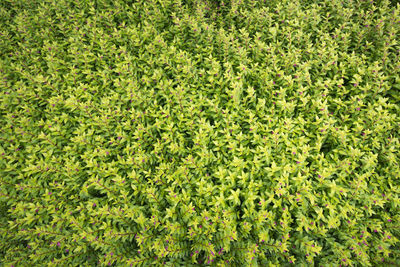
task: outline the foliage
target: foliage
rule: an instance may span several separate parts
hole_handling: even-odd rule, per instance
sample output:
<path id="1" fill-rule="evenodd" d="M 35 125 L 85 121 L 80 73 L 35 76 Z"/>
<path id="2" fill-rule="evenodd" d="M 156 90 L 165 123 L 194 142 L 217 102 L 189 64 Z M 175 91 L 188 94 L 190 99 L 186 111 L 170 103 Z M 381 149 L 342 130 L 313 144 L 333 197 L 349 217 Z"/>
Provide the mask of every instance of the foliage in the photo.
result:
<path id="1" fill-rule="evenodd" d="M 74 1 L 2 0 L 0 4 L 0 139 L 0 266 L 148 266 L 152 265 L 187 266 L 211 265 L 216 266 L 371 266 L 400 264 L 400 183 L 399 152 L 400 100 L 399 51 L 400 5 L 387 1 L 326 1 L 265 1 L 252 0 L 212 1 L 168 0 L 114 1 L 108 0 Z"/>

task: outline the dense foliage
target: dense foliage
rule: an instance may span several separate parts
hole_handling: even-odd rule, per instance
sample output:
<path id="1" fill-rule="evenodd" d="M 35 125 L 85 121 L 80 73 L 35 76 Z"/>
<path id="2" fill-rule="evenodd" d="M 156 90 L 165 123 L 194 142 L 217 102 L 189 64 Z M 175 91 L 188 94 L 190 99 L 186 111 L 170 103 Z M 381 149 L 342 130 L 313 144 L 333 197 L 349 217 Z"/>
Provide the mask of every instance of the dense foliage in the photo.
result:
<path id="1" fill-rule="evenodd" d="M 141 1 L 113 0 L 74 1 L 70 0 L 1 0 L 0 9 L 0 266 L 193 266 L 370 266 L 400 264 L 400 129 L 400 65 L 399 54 L 400 6 L 387 1 L 357 1 L 249 0 L 215 1 L 145 0 Z"/>

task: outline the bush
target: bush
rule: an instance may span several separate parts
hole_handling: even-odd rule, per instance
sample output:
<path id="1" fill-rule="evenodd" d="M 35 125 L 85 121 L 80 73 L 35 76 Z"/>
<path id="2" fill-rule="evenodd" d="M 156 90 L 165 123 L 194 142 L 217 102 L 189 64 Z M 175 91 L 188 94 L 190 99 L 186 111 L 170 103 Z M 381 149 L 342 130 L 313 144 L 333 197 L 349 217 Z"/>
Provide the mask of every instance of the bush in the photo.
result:
<path id="1" fill-rule="evenodd" d="M 0 225 L 0 266 L 148 266 L 152 265 L 183 266 L 211 265 L 216 266 L 371 266 L 400 264 L 399 112 L 400 108 L 399 44 L 400 6 L 387 1 L 258 1 L 254 0 L 210 1 L 183 1 L 161 0 L 139 1 L 44 1 L 6 0 L 0 3 L 1 64 Z"/>

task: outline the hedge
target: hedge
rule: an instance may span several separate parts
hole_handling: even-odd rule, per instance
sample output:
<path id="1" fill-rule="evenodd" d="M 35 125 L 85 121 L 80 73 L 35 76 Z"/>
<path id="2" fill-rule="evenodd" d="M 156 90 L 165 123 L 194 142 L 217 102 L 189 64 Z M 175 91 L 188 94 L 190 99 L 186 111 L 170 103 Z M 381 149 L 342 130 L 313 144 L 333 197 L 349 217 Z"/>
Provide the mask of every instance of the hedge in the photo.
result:
<path id="1" fill-rule="evenodd" d="M 313 1 L 285 0 L 180 1 L 166 0 L 129 1 L 125 0 L 45 0 L 2 0 L 0 8 L 0 266 L 386 266 L 400 266 L 400 143 L 400 66 L 399 55 L 400 5 L 392 1 L 330 0 Z"/>

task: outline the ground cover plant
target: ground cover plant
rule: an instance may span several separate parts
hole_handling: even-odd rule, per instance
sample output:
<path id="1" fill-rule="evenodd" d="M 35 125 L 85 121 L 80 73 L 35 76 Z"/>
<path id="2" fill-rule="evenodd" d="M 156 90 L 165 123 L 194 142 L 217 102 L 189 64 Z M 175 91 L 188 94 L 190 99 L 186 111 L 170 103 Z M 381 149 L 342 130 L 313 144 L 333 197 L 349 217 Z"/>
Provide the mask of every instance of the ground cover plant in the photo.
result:
<path id="1" fill-rule="evenodd" d="M 399 54 L 400 5 L 389 1 L 350 1 L 328 0 L 318 1 L 282 0 L 276 1 L 234 0 L 230 1 L 116 0 L 71 1 L 2 0 L 0 8 L 0 266 L 343 266 L 398 266 L 400 262 L 400 180 L 399 155 L 400 97 Z"/>

